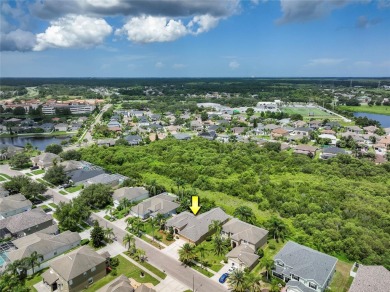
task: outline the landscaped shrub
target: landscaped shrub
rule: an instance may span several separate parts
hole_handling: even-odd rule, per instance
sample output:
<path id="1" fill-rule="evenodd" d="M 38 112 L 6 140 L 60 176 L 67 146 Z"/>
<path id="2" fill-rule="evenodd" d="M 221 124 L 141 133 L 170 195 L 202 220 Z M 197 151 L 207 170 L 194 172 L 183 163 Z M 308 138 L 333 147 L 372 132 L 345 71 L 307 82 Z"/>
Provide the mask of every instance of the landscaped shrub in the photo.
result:
<path id="1" fill-rule="evenodd" d="M 81 242 L 82 247 L 84 245 L 88 245 L 90 241 L 89 239 L 82 239 Z"/>

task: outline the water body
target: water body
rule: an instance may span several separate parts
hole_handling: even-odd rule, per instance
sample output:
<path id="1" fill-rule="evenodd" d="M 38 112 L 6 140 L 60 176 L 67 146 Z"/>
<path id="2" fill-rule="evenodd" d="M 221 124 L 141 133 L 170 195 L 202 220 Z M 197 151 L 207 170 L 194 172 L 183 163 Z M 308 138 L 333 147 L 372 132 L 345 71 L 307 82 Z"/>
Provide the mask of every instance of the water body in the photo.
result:
<path id="1" fill-rule="evenodd" d="M 356 117 L 366 117 L 370 119 L 376 120 L 380 122 L 381 126 L 385 128 L 390 127 L 390 116 L 386 115 L 369 113 L 359 112 L 355 112 L 354 115 Z"/>
<path id="2" fill-rule="evenodd" d="M 0 144 L 4 144 L 18 146 L 24 147 L 27 143 L 30 143 L 39 150 L 44 150 L 48 144 L 59 144 L 64 140 L 64 137 L 60 138 L 54 137 L 23 137 L 19 136 L 19 137 L 4 138 L 0 138 Z"/>

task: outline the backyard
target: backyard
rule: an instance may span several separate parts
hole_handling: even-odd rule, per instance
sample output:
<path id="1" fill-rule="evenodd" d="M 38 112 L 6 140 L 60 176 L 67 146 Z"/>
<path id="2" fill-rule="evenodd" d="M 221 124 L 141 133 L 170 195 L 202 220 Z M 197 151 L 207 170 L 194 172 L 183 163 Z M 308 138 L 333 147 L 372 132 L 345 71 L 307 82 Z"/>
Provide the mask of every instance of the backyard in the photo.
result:
<path id="1" fill-rule="evenodd" d="M 116 276 L 111 271 L 107 276 L 91 285 L 88 289 L 83 291 L 90 292 L 95 291 L 104 286 L 120 275 L 125 275 L 126 277 L 135 279 L 138 283 L 151 283 L 156 286 L 160 282 L 145 272 L 144 273 L 144 277 L 141 277 L 140 272 L 141 274 L 141 269 L 135 266 L 122 256 L 118 255 L 117 257 L 114 257 L 119 259 L 119 264 L 116 268 Z"/>

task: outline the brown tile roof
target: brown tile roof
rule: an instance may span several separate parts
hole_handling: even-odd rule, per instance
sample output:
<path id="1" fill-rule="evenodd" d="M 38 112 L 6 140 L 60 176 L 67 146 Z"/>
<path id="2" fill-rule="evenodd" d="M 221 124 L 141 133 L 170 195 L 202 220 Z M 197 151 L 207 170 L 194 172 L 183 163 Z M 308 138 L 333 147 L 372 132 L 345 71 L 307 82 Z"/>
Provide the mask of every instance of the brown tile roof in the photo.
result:
<path id="1" fill-rule="evenodd" d="M 389 291 L 390 283 L 390 273 L 387 269 L 382 266 L 363 266 L 361 265 L 358 269 L 356 276 L 350 288 L 349 292 L 368 292 L 372 291 L 379 292 L 385 292 Z"/>

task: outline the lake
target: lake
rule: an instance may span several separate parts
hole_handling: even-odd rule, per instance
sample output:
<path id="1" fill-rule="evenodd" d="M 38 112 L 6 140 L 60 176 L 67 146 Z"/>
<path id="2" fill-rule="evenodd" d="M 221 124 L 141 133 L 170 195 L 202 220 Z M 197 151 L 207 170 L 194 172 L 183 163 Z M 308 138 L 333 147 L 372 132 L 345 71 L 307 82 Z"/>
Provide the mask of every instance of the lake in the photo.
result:
<path id="1" fill-rule="evenodd" d="M 65 138 L 47 137 L 23 137 L 19 136 L 19 137 L 4 138 L 0 138 L 0 144 L 4 144 L 18 146 L 24 147 L 26 143 L 30 143 L 39 150 L 44 150 L 48 144 L 60 144 L 64 139 Z"/>
<path id="2" fill-rule="evenodd" d="M 390 127 L 390 116 L 386 115 L 377 114 L 360 112 L 355 112 L 354 115 L 356 117 L 363 117 L 365 116 L 370 119 L 376 120 L 380 122 L 381 126 L 385 128 Z"/>

